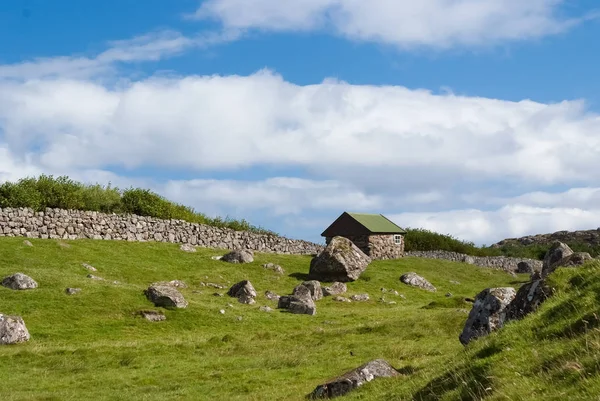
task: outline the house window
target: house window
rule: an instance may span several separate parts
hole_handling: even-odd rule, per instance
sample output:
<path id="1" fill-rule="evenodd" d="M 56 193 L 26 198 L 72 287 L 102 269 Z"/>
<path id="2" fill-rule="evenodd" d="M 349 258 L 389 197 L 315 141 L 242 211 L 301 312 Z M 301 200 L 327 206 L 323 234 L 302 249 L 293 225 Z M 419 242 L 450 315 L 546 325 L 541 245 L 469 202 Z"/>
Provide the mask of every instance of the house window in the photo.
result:
<path id="1" fill-rule="evenodd" d="M 402 236 L 400 235 L 394 235 L 394 242 L 395 244 L 400 245 L 402 242 Z"/>

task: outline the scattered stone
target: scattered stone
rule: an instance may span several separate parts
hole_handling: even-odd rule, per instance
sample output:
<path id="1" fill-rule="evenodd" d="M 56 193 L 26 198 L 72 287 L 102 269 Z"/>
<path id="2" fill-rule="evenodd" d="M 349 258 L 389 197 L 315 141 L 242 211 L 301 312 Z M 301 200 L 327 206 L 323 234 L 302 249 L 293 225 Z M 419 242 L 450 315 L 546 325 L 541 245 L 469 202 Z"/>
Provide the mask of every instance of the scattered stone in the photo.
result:
<path id="1" fill-rule="evenodd" d="M 30 335 L 21 316 L 12 316 L 0 314 L 0 344 L 4 345 L 20 343 L 28 341 L 30 339 Z"/>
<path id="2" fill-rule="evenodd" d="M 591 260 L 593 259 L 589 253 L 585 252 L 576 252 L 571 255 L 563 260 L 561 264 L 565 267 L 570 267 L 583 265 L 586 261 Z"/>
<path id="3" fill-rule="evenodd" d="M 33 244 L 28 240 L 24 240 L 23 243 L 24 245 L 29 247 L 33 247 Z"/>
<path id="4" fill-rule="evenodd" d="M 243 317 L 241 316 L 237 316 L 236 319 L 238 321 L 242 321 L 243 319 Z"/>
<path id="5" fill-rule="evenodd" d="M 37 282 L 30 277 L 22 273 L 16 273 L 12 275 L 5 277 L 2 281 L 2 286 L 15 290 L 23 290 L 34 289 L 38 287 Z"/>
<path id="6" fill-rule="evenodd" d="M 453 296 L 453 294 L 449 292 L 444 295 L 449 298 Z"/>
<path id="7" fill-rule="evenodd" d="M 264 294 L 267 299 L 276 301 L 279 300 L 280 296 L 270 291 L 265 291 L 265 294 Z"/>
<path id="8" fill-rule="evenodd" d="M 400 294 L 399 297 L 402 299 L 406 299 L 406 296 L 404 294 Z"/>
<path id="9" fill-rule="evenodd" d="M 66 249 L 72 248 L 71 247 L 71 245 L 67 243 L 60 241 L 57 243 L 59 247 Z"/>
<path id="10" fill-rule="evenodd" d="M 222 258 L 222 256 L 212 256 L 211 259 L 214 260 L 221 260 Z"/>
<path id="11" fill-rule="evenodd" d="M 460 285 L 461 283 L 457 281 L 454 280 L 450 280 L 450 282 L 451 284 Z"/>
<path id="12" fill-rule="evenodd" d="M 312 393 L 308 395 L 308 399 L 318 399 L 331 398 L 344 395 L 360 386 L 377 378 L 386 377 L 394 377 L 400 375 L 386 360 L 380 359 L 371 361 L 352 370 L 333 380 L 327 382 L 316 387 Z"/>
<path id="13" fill-rule="evenodd" d="M 74 295 L 82 291 L 82 289 L 80 288 L 66 288 L 65 291 L 67 295 Z"/>
<path id="14" fill-rule="evenodd" d="M 285 272 L 283 268 L 279 265 L 271 263 L 268 263 L 263 265 L 263 268 L 274 271 L 275 272 L 282 275 L 286 273 Z"/>
<path id="15" fill-rule="evenodd" d="M 351 295 L 351 300 L 356 301 L 367 301 L 370 299 L 368 294 L 357 294 L 352 296 Z"/>
<path id="16" fill-rule="evenodd" d="M 138 312 L 141 316 L 149 321 L 153 322 L 162 321 L 166 320 L 166 316 L 161 311 L 147 310 L 142 310 Z"/>
<path id="17" fill-rule="evenodd" d="M 549 286 L 547 286 L 544 280 L 538 279 L 521 286 L 512 302 L 508 306 L 506 310 L 506 321 L 521 319 L 530 313 L 535 312 L 543 302 L 552 295 L 553 291 Z"/>
<path id="18" fill-rule="evenodd" d="M 468 255 L 464 255 L 462 262 L 466 263 L 467 264 L 473 265 L 475 263 L 475 259 L 472 256 Z"/>
<path id="19" fill-rule="evenodd" d="M 205 286 L 214 288 L 219 289 L 223 289 L 226 287 L 224 286 L 219 284 L 213 283 L 205 283 L 201 282 L 200 284 L 201 286 Z"/>
<path id="20" fill-rule="evenodd" d="M 151 285 L 160 286 L 170 286 L 176 288 L 186 288 L 188 287 L 186 283 L 180 280 L 172 280 L 170 281 L 163 281 L 154 283 Z"/>
<path id="21" fill-rule="evenodd" d="M 345 297 L 341 296 L 337 296 L 331 299 L 335 300 L 333 301 L 342 302 L 351 302 L 351 300 Z"/>
<path id="22" fill-rule="evenodd" d="M 323 294 L 320 282 L 316 280 L 309 280 L 311 281 L 306 281 L 301 284 L 300 286 L 302 286 L 306 287 L 309 291 L 310 296 L 314 302 L 323 298 Z M 297 293 L 296 292 L 296 289 L 295 288 L 293 294 Z M 299 286 L 295 287 L 298 288 Z"/>
<path id="23" fill-rule="evenodd" d="M 487 335 L 493 331 L 500 329 L 504 324 L 506 320 L 506 308 L 515 297 L 516 293 L 515 289 L 511 287 L 505 287 L 501 288 L 492 288 L 486 289 L 478 294 L 475 299 L 473 306 L 463 330 L 459 337 L 460 342 L 465 346 L 472 340 Z"/>
<path id="24" fill-rule="evenodd" d="M 186 252 L 193 253 L 197 252 L 197 251 L 196 247 L 190 244 L 183 244 L 180 246 L 180 250 Z"/>
<path id="25" fill-rule="evenodd" d="M 219 297 L 223 297 L 224 295 L 224 294 L 216 292 L 212 294 L 214 295 L 212 296 Z"/>
<path id="26" fill-rule="evenodd" d="M 287 296 L 280 297 L 278 301 L 278 309 L 286 309 L 292 313 L 297 314 L 301 314 L 316 315 L 316 306 L 310 294 L 310 290 L 306 287 L 301 285 L 295 288 L 295 294 Z"/>
<path id="27" fill-rule="evenodd" d="M 249 280 L 244 280 L 237 283 L 232 286 L 227 293 L 230 297 L 234 297 L 238 299 L 238 302 L 245 304 L 253 304 L 256 302 L 255 299 L 257 295 L 256 291 Z"/>
<path id="28" fill-rule="evenodd" d="M 557 268 L 563 264 L 565 259 L 570 256 L 574 253 L 569 246 L 559 241 L 555 241 L 547 252 L 545 256 L 543 261 L 542 274 L 542 278 L 545 278 Z"/>
<path id="29" fill-rule="evenodd" d="M 400 281 L 406 284 L 423 289 L 428 291 L 435 292 L 436 288 L 429 282 L 424 278 L 420 276 L 413 272 L 404 274 L 400 277 Z"/>
<path id="30" fill-rule="evenodd" d="M 380 290 L 382 291 L 380 292 L 386 292 L 387 290 L 386 289 L 382 287 Z"/>
<path id="31" fill-rule="evenodd" d="M 160 307 L 165 307 L 186 308 L 188 305 L 188 303 L 180 292 L 175 288 L 171 286 L 155 285 L 157 286 L 151 285 L 144 292 L 146 296 L 155 306 Z"/>
<path id="32" fill-rule="evenodd" d="M 347 292 L 347 286 L 345 283 L 339 282 L 334 282 L 329 286 L 325 287 L 322 289 L 324 297 L 325 296 L 330 296 L 342 294 Z"/>
<path id="33" fill-rule="evenodd" d="M 381 297 L 379 301 L 379 302 L 384 304 L 393 305 L 397 303 L 394 301 L 388 301 L 384 299 L 386 298 L 382 297 Z"/>
<path id="34" fill-rule="evenodd" d="M 531 274 L 535 271 L 533 264 L 529 262 L 525 261 L 522 261 L 517 264 L 517 268 L 516 273 L 521 273 Z"/>
<path id="35" fill-rule="evenodd" d="M 100 281 L 104 281 L 105 279 L 101 277 L 90 274 L 89 275 L 88 273 L 87 278 L 89 278 L 93 280 Z"/>
<path id="36" fill-rule="evenodd" d="M 221 314 L 225 314 L 225 310 L 224 309 L 220 309 L 222 310 L 219 310 L 220 315 Z"/>
<path id="37" fill-rule="evenodd" d="M 86 263 L 82 263 L 82 266 L 86 269 L 93 272 L 97 272 L 97 269 L 91 265 L 90 265 Z"/>
<path id="38" fill-rule="evenodd" d="M 351 241 L 345 237 L 336 236 L 330 242 L 322 253 L 312 259 L 310 264 L 309 277 L 311 279 L 328 282 L 334 281 L 345 282 L 353 281 L 357 280 L 371 262 L 371 258 L 365 254 Z"/>
<path id="39" fill-rule="evenodd" d="M 394 294 L 392 295 L 398 296 L 400 295 L 398 291 L 394 290 L 389 290 L 389 293 Z"/>
<path id="40" fill-rule="evenodd" d="M 267 306 L 262 306 L 258 309 L 262 312 L 272 312 L 273 309 L 271 307 Z"/>
<path id="41" fill-rule="evenodd" d="M 242 250 L 237 250 L 230 252 L 223 256 L 220 260 L 230 263 L 250 263 L 254 262 L 253 253 L 251 250 L 244 249 Z"/>

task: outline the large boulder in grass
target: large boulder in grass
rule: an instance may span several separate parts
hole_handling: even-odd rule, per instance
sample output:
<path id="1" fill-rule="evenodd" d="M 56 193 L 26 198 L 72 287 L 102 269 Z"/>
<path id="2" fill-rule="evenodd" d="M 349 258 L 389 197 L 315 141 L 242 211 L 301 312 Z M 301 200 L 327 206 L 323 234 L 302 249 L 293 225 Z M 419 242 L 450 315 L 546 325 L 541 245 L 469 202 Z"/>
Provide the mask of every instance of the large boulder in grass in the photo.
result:
<path id="1" fill-rule="evenodd" d="M 253 253 L 251 250 L 244 249 L 242 250 L 235 250 L 226 254 L 222 256 L 220 260 L 225 262 L 232 263 L 239 263 L 241 264 L 246 263 L 250 263 L 254 262 Z"/>
<path id="2" fill-rule="evenodd" d="M 348 282 L 357 280 L 371 262 L 371 258 L 362 252 L 353 242 L 346 238 L 338 236 L 332 239 L 323 252 L 311 260 L 309 275 L 309 279 L 327 282 L 339 281 L 340 282 Z"/>
<path id="3" fill-rule="evenodd" d="M 574 253 L 570 247 L 562 242 L 557 241 L 552 244 L 551 248 L 547 252 L 543 261 L 542 274 L 542 278 L 546 278 L 548 275 L 554 271 L 560 266 L 564 265 L 570 256 Z"/>
<path id="4" fill-rule="evenodd" d="M 229 290 L 227 294 L 231 297 L 234 297 L 238 299 L 238 302 L 245 304 L 253 304 L 256 302 L 255 299 L 257 295 L 256 291 L 250 281 L 244 280 L 233 285 Z"/>
<path id="5" fill-rule="evenodd" d="M 388 362 L 382 359 L 371 361 L 340 376 L 323 384 L 317 386 L 313 392 L 307 396 L 310 399 L 323 399 L 332 398 L 344 395 L 368 382 L 378 378 L 385 378 L 398 376 L 399 374 Z"/>
<path id="6" fill-rule="evenodd" d="M 21 290 L 34 289 L 38 287 L 37 282 L 30 277 L 22 273 L 16 273 L 12 275 L 5 277 L 2 281 L 2 286 L 15 290 Z"/>
<path id="7" fill-rule="evenodd" d="M 500 329 L 505 324 L 508 305 L 512 302 L 516 295 L 515 289 L 511 287 L 503 287 L 501 288 L 492 288 L 486 289 L 478 294 L 475 299 L 473 306 L 463 330 L 459 337 L 460 342 L 465 346 L 473 339 L 487 335 L 493 331 Z"/>
<path id="8" fill-rule="evenodd" d="M 176 308 L 187 308 L 188 303 L 180 292 L 175 287 L 168 285 L 152 285 L 144 292 L 147 298 L 157 307 Z"/>
<path id="9" fill-rule="evenodd" d="M 427 280 L 421 276 L 413 272 L 408 273 L 404 274 L 400 277 L 400 281 L 405 284 L 423 289 L 428 291 L 435 292 L 436 288 Z"/>
<path id="10" fill-rule="evenodd" d="M 545 280 L 537 279 L 521 286 L 515 297 L 506 308 L 506 321 L 521 319 L 527 315 L 537 310 L 540 305 L 553 294 L 553 289 L 545 283 Z"/>
<path id="11" fill-rule="evenodd" d="M 21 316 L 11 316 L 0 314 L 0 345 L 14 344 L 28 341 L 30 339 L 30 335 Z"/>

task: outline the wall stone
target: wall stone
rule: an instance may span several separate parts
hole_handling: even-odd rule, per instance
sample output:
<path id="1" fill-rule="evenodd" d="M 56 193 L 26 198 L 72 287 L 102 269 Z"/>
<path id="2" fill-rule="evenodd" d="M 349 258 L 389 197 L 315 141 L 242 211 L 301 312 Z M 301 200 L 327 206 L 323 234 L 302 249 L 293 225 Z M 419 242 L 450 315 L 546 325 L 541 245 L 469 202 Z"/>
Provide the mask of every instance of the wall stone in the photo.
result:
<path id="1" fill-rule="evenodd" d="M 343 236 L 350 240 L 368 256 L 375 260 L 395 259 L 400 258 L 404 255 L 404 237 L 402 236 L 402 240 L 400 244 L 395 244 L 394 239 L 394 235 L 361 235 L 359 236 Z M 332 237 L 326 237 L 326 245 L 331 241 Z"/>
<path id="2" fill-rule="evenodd" d="M 68 239 L 72 240 L 85 238 L 101 240 L 149 241 L 179 243 L 185 243 L 201 247 L 226 249 L 230 250 L 243 248 L 266 253 L 297 254 L 317 254 L 323 250 L 324 246 L 306 241 L 290 239 L 268 234 L 261 234 L 216 227 L 179 220 L 165 220 L 149 217 L 130 215 L 104 214 L 99 212 L 51 209 L 39 212 L 26 208 L 0 208 L 0 236 L 52 239 Z"/>
<path id="3" fill-rule="evenodd" d="M 480 257 L 445 251 L 409 251 L 405 253 L 405 257 L 417 257 L 435 259 L 442 259 L 457 262 L 464 262 L 482 267 L 497 269 L 509 272 L 513 272 L 517 270 L 517 266 L 519 262 L 524 261 L 530 262 L 536 271 L 541 271 L 543 262 L 542 261 L 523 258 L 515 258 L 503 256 Z"/>

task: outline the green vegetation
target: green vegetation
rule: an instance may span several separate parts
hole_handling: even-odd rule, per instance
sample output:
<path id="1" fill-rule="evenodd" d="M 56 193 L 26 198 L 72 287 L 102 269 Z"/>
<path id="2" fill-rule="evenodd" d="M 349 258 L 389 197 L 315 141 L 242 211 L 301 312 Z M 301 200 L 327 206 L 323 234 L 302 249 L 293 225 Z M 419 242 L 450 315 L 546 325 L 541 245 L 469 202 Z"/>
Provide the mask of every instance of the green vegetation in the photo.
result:
<path id="1" fill-rule="evenodd" d="M 317 316 L 295 315 L 276 310 L 268 314 L 257 309 L 262 305 L 277 306 L 262 296 L 266 290 L 287 295 L 307 274 L 311 257 L 257 254 L 254 262 L 247 265 L 228 264 L 209 258 L 222 252 L 202 248 L 193 254 L 181 252 L 175 244 L 114 242 L 85 240 L 68 241 L 69 248 L 53 240 L 32 240 L 33 247 L 24 246 L 21 238 L 0 238 L 0 277 L 20 271 L 33 277 L 41 285 L 37 290 L 15 291 L 0 287 L 1 313 L 22 315 L 33 338 L 27 343 L 0 347 L 0 400 L 56 400 L 79 399 L 110 400 L 300 400 L 320 383 L 374 358 L 385 358 L 403 374 L 399 378 L 373 381 L 341 400 L 483 400 L 594 399 L 600 391 L 600 323 L 598 305 L 600 290 L 600 265 L 597 261 L 577 269 L 561 269 L 552 276 L 558 294 L 542 306 L 538 313 L 508 325 L 502 330 L 464 347 L 457 341 L 471 306 L 463 298 L 472 297 L 488 286 L 518 286 L 526 280 L 525 274 L 516 279 L 503 272 L 439 260 L 413 258 L 373 262 L 360 280 L 348 284 L 349 294 L 369 293 L 370 302 L 337 303 L 328 298 L 317 301 Z M 153 308 L 141 293 L 151 282 L 174 279 L 184 280 L 190 287 L 181 291 L 189 302 L 187 310 L 164 310 L 168 320 L 151 324 L 135 314 L 136 310 Z M 213 297 L 214 292 L 226 293 L 227 287 L 242 279 L 250 279 L 259 293 L 256 306 L 243 305 L 228 297 Z M 431 293 L 403 285 L 398 276 L 412 270 L 432 281 L 439 291 Z M 89 280 L 81 263 L 90 263 L 106 281 Z M 270 261 L 287 269 L 283 277 L 260 266 Z M 82 293 L 70 297 L 63 292 L 66 287 L 82 287 Z M 226 285 L 223 290 L 200 286 L 201 281 Z M 406 299 L 382 292 L 381 288 L 398 290 Z M 397 304 L 378 303 L 380 296 Z"/>
<path id="2" fill-rule="evenodd" d="M 134 214 L 154 217 L 162 219 L 174 219 L 220 227 L 225 227 L 240 231 L 274 234 L 273 232 L 260 227 L 253 226 L 245 220 L 237 220 L 229 218 L 211 218 L 189 207 L 172 202 L 147 189 L 133 188 L 121 190 L 110 185 L 105 186 L 97 185 L 87 185 L 72 180 L 65 176 L 57 177 L 42 175 L 37 178 L 24 178 L 15 183 L 7 182 L 0 185 L 0 208 L 13 207 L 11 208 L 26 207 L 31 208 L 37 211 L 42 211 L 48 208 L 55 208 L 113 213 Z"/>

